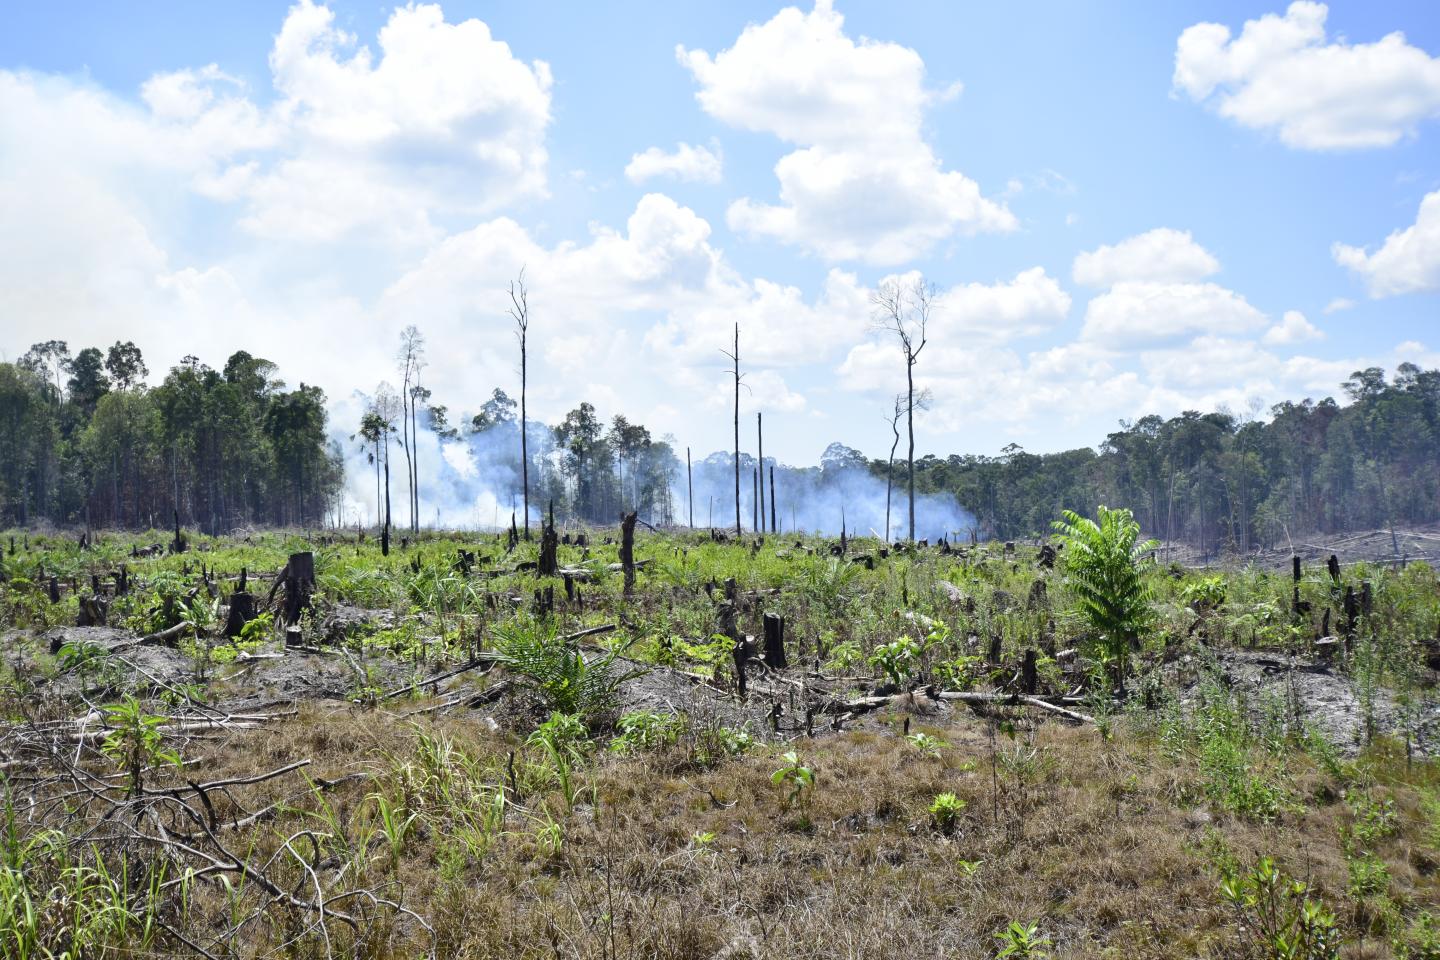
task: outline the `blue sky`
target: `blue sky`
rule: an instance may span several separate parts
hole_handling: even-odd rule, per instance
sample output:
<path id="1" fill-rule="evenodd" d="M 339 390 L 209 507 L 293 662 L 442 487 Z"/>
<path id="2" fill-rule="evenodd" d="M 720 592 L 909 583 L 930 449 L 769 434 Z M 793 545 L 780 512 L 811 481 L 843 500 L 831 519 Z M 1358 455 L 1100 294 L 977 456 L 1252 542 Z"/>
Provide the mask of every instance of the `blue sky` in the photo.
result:
<path id="1" fill-rule="evenodd" d="M 64 337 L 74 347 L 133 337 L 158 373 L 189 352 L 217 365 L 241 347 L 278 361 L 286 379 L 324 385 L 341 428 L 356 417 L 356 391 L 391 377 L 399 327 L 414 322 L 429 339 L 428 383 L 452 409 L 474 411 L 494 386 L 519 387 L 503 289 L 523 264 L 535 299 L 532 410 L 553 421 L 584 398 L 705 452 L 728 445 L 722 344 L 738 321 L 752 390 L 745 405 L 766 410 L 768 453 L 809 463 L 834 439 L 883 456 L 903 364 L 896 346 L 871 329 L 873 291 L 921 275 L 941 288 L 918 377 L 935 395 L 916 436 L 920 451 L 996 453 L 1012 440 L 1036 452 L 1097 443 L 1122 418 L 1194 407 L 1262 411 L 1275 400 L 1332 394 L 1357 365 L 1440 364 L 1440 8 L 1431 3 L 836 3 L 830 4 L 444 3 L 442 8 L 333 4 L 11 4 L 0 32 L 0 347 L 14 357 L 34 340 Z"/>

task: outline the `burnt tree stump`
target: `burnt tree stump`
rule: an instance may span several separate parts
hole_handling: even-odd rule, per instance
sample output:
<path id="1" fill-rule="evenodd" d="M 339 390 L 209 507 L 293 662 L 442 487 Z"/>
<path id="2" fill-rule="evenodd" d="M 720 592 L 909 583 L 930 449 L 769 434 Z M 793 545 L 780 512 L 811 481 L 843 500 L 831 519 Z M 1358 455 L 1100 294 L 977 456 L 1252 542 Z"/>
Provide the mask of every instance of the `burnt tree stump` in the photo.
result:
<path id="1" fill-rule="evenodd" d="M 310 603 L 315 585 L 314 555 L 310 552 L 291 554 L 281 577 L 271 591 L 271 600 L 278 586 L 284 585 L 285 590 L 284 621 L 287 628 L 297 625 L 303 611 L 310 608 Z"/>
<path id="2" fill-rule="evenodd" d="M 254 595 L 243 589 L 243 577 L 242 588 L 231 595 L 229 605 L 226 623 L 222 635 L 232 640 L 241 636 L 245 625 L 257 618 L 257 603 Z"/>
<path id="3" fill-rule="evenodd" d="M 1038 673 L 1037 668 L 1038 656 L 1036 650 L 1032 648 L 1025 651 L 1021 673 L 1021 682 L 1023 693 L 1033 696 L 1036 692 L 1038 685 Z"/>
<path id="4" fill-rule="evenodd" d="M 552 522 L 546 522 L 542 530 L 540 549 L 536 570 L 537 576 L 554 576 L 558 574 L 558 537 Z"/>
<path id="5" fill-rule="evenodd" d="M 637 520 L 637 512 L 632 511 L 622 517 L 621 530 L 621 541 L 619 556 L 624 576 L 623 594 L 628 597 L 633 593 L 635 582 L 634 541 L 634 533 Z"/>
<path id="6" fill-rule="evenodd" d="M 108 617 L 109 601 L 98 594 L 88 597 L 80 597 L 77 618 L 77 627 L 106 626 Z"/>
<path id="7" fill-rule="evenodd" d="M 764 654 L 765 663 L 772 668 L 783 669 L 788 667 L 784 643 L 784 631 L 785 623 L 783 615 L 768 612 L 763 615 Z"/>

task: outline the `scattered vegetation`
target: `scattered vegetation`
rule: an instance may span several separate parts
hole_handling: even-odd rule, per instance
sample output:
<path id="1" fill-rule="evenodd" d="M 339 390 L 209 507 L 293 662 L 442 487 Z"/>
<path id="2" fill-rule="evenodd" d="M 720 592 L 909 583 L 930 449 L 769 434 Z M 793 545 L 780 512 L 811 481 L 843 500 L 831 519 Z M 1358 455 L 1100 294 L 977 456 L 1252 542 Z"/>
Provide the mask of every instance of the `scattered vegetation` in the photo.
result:
<path id="1" fill-rule="evenodd" d="M 5 774 L 0 929 L 9 956 L 117 955 L 756 958 L 774 956 L 1421 958 L 1440 955 L 1440 780 L 1431 757 L 1440 579 L 1423 563 L 1302 569 L 1185 570 L 1153 558 L 1125 510 L 1069 518 L 1047 545 L 904 546 L 807 538 L 727 543 L 700 533 L 648 533 L 635 544 L 640 583 L 627 598 L 606 529 L 557 546 L 563 575 L 537 576 L 538 543 L 425 532 L 383 556 L 375 540 L 342 533 L 191 537 L 186 553 L 131 554 L 168 534 L 72 536 L 3 533 L 0 761 Z M 284 578 L 272 604 L 263 602 L 292 552 L 313 550 L 316 588 L 287 643 Z M 242 569 L 262 610 L 231 637 L 224 631 Z M 764 664 L 764 614 L 783 617 L 789 668 Z M 90 596 L 107 600 L 107 628 L 72 628 Z"/>

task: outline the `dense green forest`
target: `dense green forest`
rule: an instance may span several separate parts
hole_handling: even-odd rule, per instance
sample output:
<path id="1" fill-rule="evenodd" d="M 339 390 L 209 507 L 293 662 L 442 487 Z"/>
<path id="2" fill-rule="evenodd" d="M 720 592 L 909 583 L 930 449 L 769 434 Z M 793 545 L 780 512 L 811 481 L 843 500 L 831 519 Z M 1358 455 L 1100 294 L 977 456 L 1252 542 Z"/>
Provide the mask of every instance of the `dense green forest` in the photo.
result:
<path id="1" fill-rule="evenodd" d="M 1131 508 L 1149 536 L 1190 543 L 1209 554 L 1274 546 L 1294 537 L 1440 521 L 1440 372 L 1402 363 L 1389 380 L 1379 367 L 1358 371 L 1342 385 L 1346 404 L 1331 398 L 1277 404 L 1268 420 L 1189 411 L 1168 420 L 1153 415 L 1123 424 L 1098 447 L 1035 455 L 1012 444 L 999 457 L 928 455 L 915 463 L 919 493 L 952 496 L 973 515 L 981 536 L 1011 539 L 1043 533 L 1063 508 L 1089 513 L 1100 503 Z M 241 350 L 217 370 L 188 355 L 151 388 L 144 359 L 132 342 L 71 353 L 61 340 L 34 345 L 15 363 L 0 363 L 0 523 L 162 527 L 176 517 L 211 533 L 246 524 L 299 525 L 334 521 L 343 478 L 344 450 L 331 439 L 323 391 L 305 384 L 287 390 L 273 364 Z M 655 524 L 688 523 L 684 451 L 623 416 L 603 421 L 592 405 L 582 402 L 556 425 L 527 424 L 532 512 L 554 505 L 561 516 L 608 523 L 623 509 L 636 509 Z M 351 441 L 374 472 L 376 502 L 384 502 L 388 460 L 394 524 L 422 526 L 417 487 L 446 484 L 442 464 L 421 465 L 416 435 L 425 431 L 454 443 L 462 434 L 418 380 L 419 337 L 412 337 L 405 388 L 378 387 Z M 521 490 L 517 403 L 499 389 L 462 424 L 476 466 L 501 499 Z M 870 494 L 853 482 L 865 473 L 883 489 L 892 465 L 834 443 L 816 467 L 788 467 L 769 457 L 785 502 L 813 503 L 834 487 L 853 505 Z M 733 457 L 726 451 L 694 460 L 696 524 L 733 522 Z M 741 453 L 744 527 L 755 527 L 763 479 L 755 457 Z M 897 519 L 902 461 L 895 463 Z M 800 517 L 800 526 L 814 527 L 831 521 Z"/>
<path id="2" fill-rule="evenodd" d="M 920 489 L 953 492 L 976 516 L 985 535 L 1008 539 L 1044 532 L 1062 509 L 1090 512 L 1100 503 L 1131 508 L 1149 535 L 1193 544 L 1209 553 L 1275 546 L 1302 534 L 1323 534 L 1440 521 L 1440 370 L 1426 370 L 1406 362 L 1388 382 L 1382 368 L 1357 371 L 1342 385 L 1348 405 L 1330 398 L 1274 405 L 1270 420 L 1243 420 L 1231 414 L 1187 411 L 1172 419 L 1146 416 L 1109 435 L 1097 451 L 1087 448 L 1037 456 L 1012 445 L 999 457 L 927 456 L 916 464 Z"/>
<path id="3" fill-rule="evenodd" d="M 329 444 L 324 392 L 304 383 L 292 390 L 275 377 L 276 365 L 242 351 L 232 355 L 218 371 L 192 356 L 184 357 L 155 388 L 146 386 L 147 366 L 134 343 L 118 342 L 105 351 L 89 346 L 72 356 L 65 341 L 51 341 L 33 346 L 15 363 L 0 363 L 0 522 L 24 525 L 40 522 L 140 528 L 168 525 L 174 518 L 212 533 L 245 524 L 305 524 L 323 519 L 343 476 L 339 451 Z"/>

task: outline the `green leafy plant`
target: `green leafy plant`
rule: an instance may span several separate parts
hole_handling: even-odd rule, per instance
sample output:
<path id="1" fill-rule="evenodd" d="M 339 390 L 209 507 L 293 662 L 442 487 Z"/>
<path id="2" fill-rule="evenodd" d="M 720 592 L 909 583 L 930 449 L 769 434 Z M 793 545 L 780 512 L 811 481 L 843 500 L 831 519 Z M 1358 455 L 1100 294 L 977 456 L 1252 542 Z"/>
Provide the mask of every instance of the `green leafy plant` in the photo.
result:
<path id="1" fill-rule="evenodd" d="M 618 705 L 618 691 L 623 683 L 646 672 L 643 668 L 621 671 L 614 668 L 619 652 L 611 650 L 588 661 L 581 652 L 555 636 L 553 627 L 545 625 L 509 624 L 494 631 L 496 655 L 522 682 L 538 696 L 545 708 L 557 713 L 582 717 L 587 724 L 595 725 L 607 716 L 612 717 Z"/>
<path id="2" fill-rule="evenodd" d="M 900 638 L 892 642 L 878 646 L 868 660 L 871 665 L 877 667 L 891 684 L 902 687 L 907 683 L 919 658 L 920 648 L 914 641 L 908 638 Z"/>
<path id="3" fill-rule="evenodd" d="M 936 795 L 929 806 L 928 810 L 936 827 L 946 834 L 953 832 L 960 814 L 966 806 L 966 802 L 954 793 L 946 791 Z"/>
<path id="4" fill-rule="evenodd" d="M 771 781 L 778 786 L 782 786 L 788 790 L 785 801 L 786 806 L 794 806 L 797 802 L 806 803 L 813 792 L 815 781 L 815 775 L 812 769 L 804 764 L 796 751 L 790 751 L 781 756 L 782 766 L 771 774 Z"/>
<path id="5" fill-rule="evenodd" d="M 1339 956 L 1340 936 L 1335 917 L 1320 902 L 1309 898 L 1306 884 L 1285 876 L 1267 856 L 1246 873 L 1232 863 L 1222 863 L 1220 889 L 1221 898 L 1234 908 L 1242 938 L 1248 940 L 1251 951 L 1267 960 L 1333 960 Z"/>
<path id="6" fill-rule="evenodd" d="M 1064 542 L 1065 570 L 1070 588 L 1077 598 L 1078 611 L 1096 635 L 1101 655 L 1112 664 L 1122 693 L 1128 649 L 1145 635 L 1153 620 L 1151 594 L 1142 565 L 1142 555 L 1157 548 L 1158 541 L 1139 541 L 1140 527 L 1129 510 L 1098 507 L 1098 523 L 1069 510 L 1053 526 Z"/>
<path id="7" fill-rule="evenodd" d="M 996 958 L 1014 958 L 1014 960 L 1044 960 L 1050 955 L 1047 949 L 1050 943 L 1049 939 L 1039 932 L 1038 924 L 1025 924 L 1019 921 L 1011 921 L 1008 926 L 995 935 L 1000 946 Z"/>
<path id="8" fill-rule="evenodd" d="M 623 715 L 617 723 L 618 735 L 611 741 L 610 751 L 621 754 L 630 754 L 673 744 L 679 736 L 682 724 L 677 717 L 646 711 L 635 711 Z"/>
<path id="9" fill-rule="evenodd" d="M 906 740 L 921 753 L 933 758 L 938 758 L 943 750 L 950 745 L 944 740 L 922 732 L 917 732 L 907 736 Z"/>
<path id="10" fill-rule="evenodd" d="M 1403 960 L 1440 960 L 1440 924 L 1432 913 L 1427 912 L 1418 917 L 1396 940 L 1393 945 L 1397 956 Z"/>
<path id="11" fill-rule="evenodd" d="M 531 735 L 527 742 L 544 750 L 551 764 L 551 770 L 560 788 L 567 809 L 573 809 L 580 795 L 571 772 L 583 762 L 593 748 L 588 729 L 580 716 L 556 712 Z"/>
<path id="12" fill-rule="evenodd" d="M 124 702 L 104 707 L 106 722 L 112 729 L 102 742 L 101 751 L 127 775 L 129 795 L 136 796 L 142 791 L 144 774 L 147 768 L 164 764 L 180 767 L 182 762 L 178 753 L 165 747 L 161 728 L 168 718 L 147 713 L 141 703 L 133 697 L 128 697 Z"/>
<path id="13" fill-rule="evenodd" d="M 1347 857 L 1348 889 L 1351 896 L 1358 899 L 1388 893 L 1390 882 L 1390 874 L 1385 862 L 1372 854 L 1364 853 Z"/>

